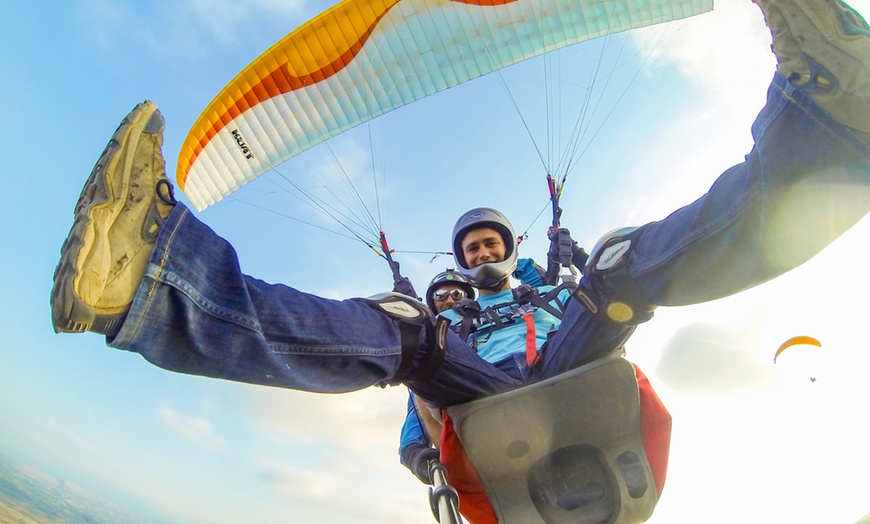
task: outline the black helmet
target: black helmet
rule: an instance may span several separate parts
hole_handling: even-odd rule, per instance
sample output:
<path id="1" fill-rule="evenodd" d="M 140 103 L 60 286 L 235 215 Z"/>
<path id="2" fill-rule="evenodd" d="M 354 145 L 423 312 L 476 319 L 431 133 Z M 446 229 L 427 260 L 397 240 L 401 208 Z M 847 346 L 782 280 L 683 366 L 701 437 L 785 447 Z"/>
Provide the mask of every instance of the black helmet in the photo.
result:
<path id="1" fill-rule="evenodd" d="M 425 298 L 426 303 L 433 312 L 436 312 L 432 294 L 437 288 L 445 284 L 453 284 L 457 285 L 467 293 L 468 297 L 473 299 L 475 296 L 475 289 L 464 275 L 454 269 L 447 269 L 434 277 L 430 283 L 426 291 Z"/>
<path id="2" fill-rule="evenodd" d="M 472 285 L 479 288 L 495 288 L 512 274 L 516 268 L 518 254 L 516 236 L 510 222 L 499 212 L 490 208 L 475 208 L 463 214 L 456 223 L 453 230 L 453 251 L 458 270 L 465 275 Z M 483 264 L 475 268 L 468 268 L 462 248 L 462 240 L 469 231 L 484 227 L 493 229 L 501 235 L 505 246 L 505 257 L 503 261 Z"/>

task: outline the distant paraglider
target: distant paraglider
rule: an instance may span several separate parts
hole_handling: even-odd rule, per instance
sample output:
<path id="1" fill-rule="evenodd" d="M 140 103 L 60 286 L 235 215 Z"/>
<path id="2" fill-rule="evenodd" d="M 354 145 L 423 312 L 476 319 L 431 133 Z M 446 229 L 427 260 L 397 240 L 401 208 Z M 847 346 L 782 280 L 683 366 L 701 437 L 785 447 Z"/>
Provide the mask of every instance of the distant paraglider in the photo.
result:
<path id="1" fill-rule="evenodd" d="M 821 343 L 815 338 L 808 336 L 795 336 L 785 341 L 777 350 L 774 356 L 774 363 L 776 363 L 777 358 L 787 349 L 796 345 L 813 345 L 821 348 Z"/>

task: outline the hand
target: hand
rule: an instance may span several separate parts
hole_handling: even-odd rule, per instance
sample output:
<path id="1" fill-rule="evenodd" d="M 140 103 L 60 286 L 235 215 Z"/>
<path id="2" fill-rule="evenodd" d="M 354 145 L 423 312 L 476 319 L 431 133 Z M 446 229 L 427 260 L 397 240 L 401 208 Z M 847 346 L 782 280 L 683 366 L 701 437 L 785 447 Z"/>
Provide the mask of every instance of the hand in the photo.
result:
<path id="1" fill-rule="evenodd" d="M 575 241 L 572 246 L 572 262 L 575 267 L 582 270 L 585 266 L 588 260 L 589 256 L 585 249 L 580 247 Z"/>
<path id="2" fill-rule="evenodd" d="M 408 278 L 401 276 L 400 266 L 398 262 L 391 260 L 390 265 L 393 272 L 393 281 L 394 279 L 393 291 L 399 293 L 415 298 L 419 298 L 411 282 Z"/>
<path id="3" fill-rule="evenodd" d="M 404 277 L 400 280 L 394 280 L 393 291 L 414 298 L 418 298 L 416 293 L 410 280 Z"/>
<path id="4" fill-rule="evenodd" d="M 427 447 L 417 444 L 410 454 L 409 468 L 422 483 L 427 484 L 432 484 L 429 468 L 429 461 L 436 460 L 441 456 L 439 452 L 436 448 Z"/>

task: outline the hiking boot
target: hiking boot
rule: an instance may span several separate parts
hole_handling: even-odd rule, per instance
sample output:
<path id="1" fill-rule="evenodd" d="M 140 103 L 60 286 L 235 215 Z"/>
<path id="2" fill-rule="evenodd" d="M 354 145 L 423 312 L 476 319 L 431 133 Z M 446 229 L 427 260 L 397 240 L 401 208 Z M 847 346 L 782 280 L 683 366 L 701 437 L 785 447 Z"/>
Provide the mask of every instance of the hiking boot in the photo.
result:
<path id="1" fill-rule="evenodd" d="M 753 0 L 762 10 L 773 37 L 772 48 L 778 63 L 777 69 L 794 85 L 811 96 L 815 102 L 838 121 L 853 131 L 866 143 L 870 143 L 870 26 L 855 10 L 839 0 Z"/>
<path id="2" fill-rule="evenodd" d="M 54 331 L 76 333 L 90 331 L 105 334 L 114 334 L 118 331 L 143 276 L 159 228 L 175 204 L 170 183 L 166 178 L 164 161 L 161 153 L 164 120 L 154 103 L 146 101 L 136 106 L 121 123 L 88 178 L 74 211 L 74 223 L 61 249 L 61 259 L 55 271 L 51 300 Z"/>

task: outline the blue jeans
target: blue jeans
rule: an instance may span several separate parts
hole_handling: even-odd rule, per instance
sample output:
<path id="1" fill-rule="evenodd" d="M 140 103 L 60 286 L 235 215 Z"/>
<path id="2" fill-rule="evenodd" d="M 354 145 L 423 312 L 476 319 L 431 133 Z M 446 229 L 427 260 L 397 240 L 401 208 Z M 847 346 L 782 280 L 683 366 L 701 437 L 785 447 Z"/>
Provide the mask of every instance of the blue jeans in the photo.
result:
<path id="1" fill-rule="evenodd" d="M 344 392 L 390 381 L 401 362 L 400 336 L 396 323 L 362 299 L 335 301 L 313 296 L 282 285 L 271 285 L 242 274 L 233 248 L 178 204 L 161 229 L 144 278 L 120 332 L 107 341 L 114 347 L 136 352 L 157 366 L 178 372 L 318 392 Z M 715 299 L 760 284 L 806 261 L 870 211 L 870 148 L 777 74 L 768 93 L 768 101 L 752 127 L 756 145 L 743 162 L 722 174 L 707 194 L 662 220 L 644 226 L 629 260 L 629 274 L 651 305 L 682 305 Z M 634 328 L 593 318 L 578 302 L 569 305 L 560 329 L 546 346 L 540 364 L 530 371 L 522 358 L 488 364 L 455 334 L 448 335 L 444 362 L 431 379 L 405 381 L 415 393 L 437 405 L 447 406 L 494 394 L 562 373 L 624 344 Z M 810 204 L 795 197 L 804 191 L 814 195 Z"/>

